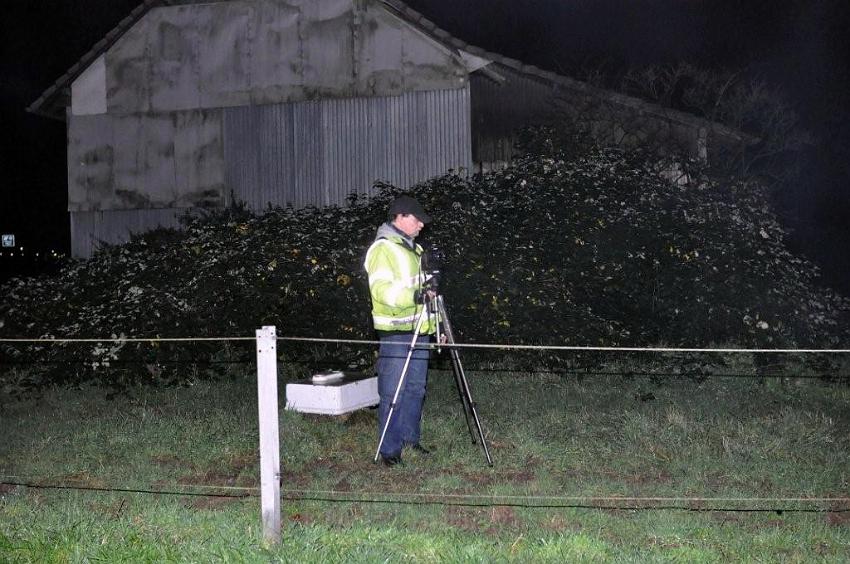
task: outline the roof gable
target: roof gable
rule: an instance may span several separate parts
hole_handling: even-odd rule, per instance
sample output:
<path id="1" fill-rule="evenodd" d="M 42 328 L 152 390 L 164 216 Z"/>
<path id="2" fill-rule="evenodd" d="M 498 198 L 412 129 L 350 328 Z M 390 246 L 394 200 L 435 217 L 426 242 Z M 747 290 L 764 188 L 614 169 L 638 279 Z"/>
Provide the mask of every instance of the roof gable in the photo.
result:
<path id="1" fill-rule="evenodd" d="M 63 76 L 63 82 L 71 81 L 73 111 L 80 107 L 77 92 L 100 93 L 104 101 L 90 105 L 123 114 L 291 102 L 323 98 L 397 95 L 404 92 L 465 87 L 469 70 L 460 54 L 389 11 L 382 2 L 375 0 L 313 0 L 307 1 L 235 0 L 220 2 L 151 7 L 92 60 L 72 79 Z M 99 66 L 105 71 L 99 74 L 86 71 Z M 67 99 L 56 98 L 54 103 L 67 104 Z M 67 90 L 66 83 L 56 87 Z"/>
<path id="2" fill-rule="evenodd" d="M 498 69 L 500 65 L 541 81 L 574 91 L 583 92 L 590 96 L 597 96 L 619 105 L 632 108 L 640 112 L 648 113 L 692 127 L 708 127 L 717 135 L 725 138 L 739 140 L 752 138 L 741 132 L 691 114 L 659 106 L 633 97 L 594 87 L 586 83 L 561 75 L 470 45 L 442 29 L 400 0 L 351 0 L 358 4 L 373 3 L 381 6 L 409 25 L 411 29 L 456 53 L 458 60 L 464 64 L 469 72 L 477 71 L 499 80 Z M 173 6 L 190 6 L 204 4 L 237 3 L 241 0 L 208 0 L 202 3 L 195 0 L 145 0 L 136 8 L 27 108 L 30 112 L 64 121 L 66 108 L 70 105 L 70 92 L 73 81 L 131 30 L 133 26 L 155 8 Z M 316 0 L 289 0 L 302 7 L 312 4 L 317 4 Z M 376 60 L 387 54 L 384 50 L 374 52 Z M 261 98 L 254 103 L 262 103 Z"/>

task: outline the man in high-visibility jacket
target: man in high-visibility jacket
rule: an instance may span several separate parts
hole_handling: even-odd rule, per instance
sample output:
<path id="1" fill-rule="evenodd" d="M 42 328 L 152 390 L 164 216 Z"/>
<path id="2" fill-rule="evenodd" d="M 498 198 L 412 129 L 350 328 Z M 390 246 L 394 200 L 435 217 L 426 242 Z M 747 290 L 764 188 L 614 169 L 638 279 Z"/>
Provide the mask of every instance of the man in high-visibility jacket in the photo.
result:
<path id="1" fill-rule="evenodd" d="M 421 266 L 423 248 L 413 240 L 431 219 L 418 202 L 410 196 L 399 196 L 389 207 L 389 220 L 378 228 L 376 237 L 366 254 L 365 267 L 368 275 L 372 306 L 373 324 L 381 342 L 377 365 L 379 394 L 380 398 L 378 430 L 379 436 L 383 433 L 392 402 L 416 328 L 420 327 L 416 341 L 417 345 L 429 343 L 436 330 L 436 317 L 425 309 L 423 298 L 433 297 L 433 291 L 425 287 L 426 275 Z M 391 420 L 380 449 L 380 454 L 384 464 L 391 467 L 401 462 L 402 448 L 408 447 L 422 454 L 430 454 L 420 443 L 421 416 L 427 385 L 427 373 L 430 350 L 416 347 L 413 352 Z"/>

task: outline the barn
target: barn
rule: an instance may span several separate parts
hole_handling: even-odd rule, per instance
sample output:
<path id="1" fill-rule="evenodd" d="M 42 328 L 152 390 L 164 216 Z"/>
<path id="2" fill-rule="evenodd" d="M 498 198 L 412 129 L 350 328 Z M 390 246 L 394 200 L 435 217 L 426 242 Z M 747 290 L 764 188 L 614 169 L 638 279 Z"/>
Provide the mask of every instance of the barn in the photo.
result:
<path id="1" fill-rule="evenodd" d="M 708 159 L 714 147 L 742 141 L 736 132 L 694 116 L 607 91 L 471 46 L 441 29 L 399 0 L 145 0 L 34 102 L 28 111 L 67 122 L 68 210 L 70 214 L 72 256 L 89 257 L 99 244 L 125 242 L 131 233 L 179 225 L 178 216 L 200 208 L 220 208 L 240 201 L 256 212 L 272 206 L 344 205 L 350 193 L 369 194 L 378 179 L 403 188 L 448 171 L 464 174 L 500 166 L 511 159 L 516 128 L 548 119 L 554 109 L 591 120 L 589 131 L 607 143 L 636 146 L 652 135 L 674 139 L 699 158 Z"/>

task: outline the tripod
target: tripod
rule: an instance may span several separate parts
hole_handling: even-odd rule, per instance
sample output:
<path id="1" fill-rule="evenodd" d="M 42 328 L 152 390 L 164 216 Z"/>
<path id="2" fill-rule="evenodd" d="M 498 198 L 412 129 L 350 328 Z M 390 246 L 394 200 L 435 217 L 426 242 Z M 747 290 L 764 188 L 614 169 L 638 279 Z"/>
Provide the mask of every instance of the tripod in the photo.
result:
<path id="1" fill-rule="evenodd" d="M 375 463 L 378 460 L 383 443 L 398 401 L 416 344 L 417 339 L 427 316 L 437 314 L 437 330 L 436 335 L 438 353 L 441 340 L 440 324 L 442 324 L 442 333 L 446 339 L 446 344 L 454 345 L 455 343 L 450 321 L 446 312 L 443 297 L 435 293 L 429 300 L 426 296 L 426 306 L 418 319 L 397 386 L 393 398 L 374 458 Z M 477 411 L 475 403 L 472 398 L 469 384 L 461 363 L 458 350 L 452 346 L 450 351 L 453 373 L 457 389 L 462 402 L 466 421 L 473 445 L 479 439 L 488 464 L 492 467 L 493 463 L 486 441 Z"/>

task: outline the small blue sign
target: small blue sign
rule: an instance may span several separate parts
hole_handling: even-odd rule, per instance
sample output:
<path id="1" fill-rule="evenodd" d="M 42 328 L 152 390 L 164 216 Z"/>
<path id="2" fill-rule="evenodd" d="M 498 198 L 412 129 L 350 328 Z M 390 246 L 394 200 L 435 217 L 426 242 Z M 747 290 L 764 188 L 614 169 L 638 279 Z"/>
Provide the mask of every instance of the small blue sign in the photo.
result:
<path id="1" fill-rule="evenodd" d="M 15 245 L 15 234 L 2 234 L 2 248 L 13 248 Z"/>

